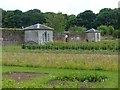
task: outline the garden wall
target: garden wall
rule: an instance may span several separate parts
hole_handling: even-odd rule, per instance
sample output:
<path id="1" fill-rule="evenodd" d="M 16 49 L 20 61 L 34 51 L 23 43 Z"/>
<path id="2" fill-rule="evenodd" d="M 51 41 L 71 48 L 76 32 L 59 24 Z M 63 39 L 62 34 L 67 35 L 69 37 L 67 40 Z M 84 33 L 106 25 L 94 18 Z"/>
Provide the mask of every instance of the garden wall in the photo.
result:
<path id="1" fill-rule="evenodd" d="M 25 43 L 24 42 L 24 31 L 21 29 L 7 28 L 4 28 L 0 29 L 2 32 L 0 32 L 0 34 L 2 37 L 0 40 L 3 40 L 2 43 L 3 46 L 16 45 Z M 85 41 L 85 34 L 77 34 L 69 33 L 69 36 L 68 41 L 71 42 L 78 42 Z M 65 34 L 63 33 L 54 33 L 53 37 L 54 35 L 53 39 L 54 37 L 54 41 L 58 41 L 65 42 Z"/>
<path id="2" fill-rule="evenodd" d="M 68 35 L 69 35 L 68 40 L 70 42 L 81 42 L 86 41 L 85 34 L 85 33 L 80 34 L 82 33 L 77 33 L 75 34 L 70 32 Z M 54 33 L 54 41 L 58 41 L 65 42 L 65 34 L 63 33 Z"/>
<path id="3" fill-rule="evenodd" d="M 24 43 L 24 31 L 21 29 L 9 29 L 11 28 L 7 29 L 9 28 L 5 28 L 3 29 L 2 30 L 2 37 L 3 39 L 2 44 L 3 46 L 14 45 L 20 44 Z"/>

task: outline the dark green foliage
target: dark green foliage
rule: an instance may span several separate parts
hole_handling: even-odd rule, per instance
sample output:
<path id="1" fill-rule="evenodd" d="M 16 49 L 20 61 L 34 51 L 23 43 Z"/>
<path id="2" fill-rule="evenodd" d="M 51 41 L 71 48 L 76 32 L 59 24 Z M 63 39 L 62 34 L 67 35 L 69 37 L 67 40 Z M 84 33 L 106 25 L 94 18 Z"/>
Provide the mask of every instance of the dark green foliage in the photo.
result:
<path id="1" fill-rule="evenodd" d="M 115 51 L 119 51 L 120 49 L 120 45 L 118 45 L 118 42 L 108 41 L 103 41 L 101 42 L 89 42 L 75 43 L 66 43 L 58 42 L 50 43 L 43 45 L 24 45 L 23 43 L 22 48 L 23 49 L 30 49 L 35 50 L 33 49 L 46 50 L 106 50 Z"/>
<path id="2" fill-rule="evenodd" d="M 93 24 L 96 17 L 96 14 L 94 13 L 90 10 L 87 10 L 77 15 L 77 21 L 76 19 L 77 26 L 83 26 L 89 29 L 95 26 L 93 25 L 95 24 Z"/>
<path id="3" fill-rule="evenodd" d="M 119 31 L 120 27 L 119 23 L 120 15 L 120 9 L 116 8 L 114 9 L 106 8 L 102 8 L 99 13 L 95 14 L 93 11 L 89 10 L 87 10 L 78 14 L 77 16 L 72 14 L 73 15 L 69 15 L 60 13 L 55 13 L 51 12 L 43 13 L 39 10 L 37 9 L 30 10 L 25 12 L 23 12 L 19 10 L 10 11 L 6 11 L 2 10 L 2 27 L 5 28 L 20 28 L 28 26 L 34 24 L 38 23 L 47 25 L 53 28 L 54 28 L 54 32 L 58 33 L 59 32 L 63 32 L 65 30 L 74 31 L 75 28 L 75 32 L 80 31 L 80 27 L 84 27 L 88 29 L 93 28 L 97 29 L 96 28 L 102 25 L 107 27 L 108 26 L 109 26 L 108 29 L 103 29 L 102 31 L 102 35 L 113 35 L 114 37 L 118 37 L 118 34 L 117 34 L 120 30 Z M 77 30 L 76 31 L 75 26 L 77 26 Z"/>
<path id="4" fill-rule="evenodd" d="M 54 14 L 56 13 L 47 13 L 46 15 L 45 13 L 46 19 L 46 25 L 51 27 L 54 28 L 54 32 L 58 33 L 59 32 L 63 32 L 65 30 L 66 24 L 66 19 L 64 15 L 65 14 L 60 13 Z"/>
<path id="5" fill-rule="evenodd" d="M 71 28 L 69 27 L 74 27 L 76 24 L 76 20 L 77 20 L 75 15 L 70 15 L 69 17 L 68 15 L 67 25 L 67 29 Z"/>
<path id="6" fill-rule="evenodd" d="M 117 38 L 117 35 L 113 35 L 114 32 L 115 32 L 117 31 L 113 28 L 115 27 L 110 26 L 102 25 L 96 28 L 101 32 L 102 37 L 104 35 L 112 35 L 115 37 L 116 36 Z"/>
<path id="7" fill-rule="evenodd" d="M 67 81 L 77 81 L 75 80 L 82 82 L 101 82 L 106 80 L 108 78 L 104 75 L 85 75 L 81 77 L 79 77 L 75 75 L 69 75 L 71 76 L 67 76 L 57 77 L 56 80 Z"/>
<path id="8" fill-rule="evenodd" d="M 7 28 L 20 28 L 28 26 L 33 24 L 40 23 L 42 24 L 45 23 L 45 17 L 41 11 L 37 9 L 32 9 L 34 10 L 30 10 L 26 12 L 23 12 L 19 10 L 9 11 L 5 12 L 3 9 L 2 18 L 2 25 L 3 23 L 2 27 Z"/>
<path id="9" fill-rule="evenodd" d="M 22 46 L 22 49 L 25 49 L 26 47 L 26 45 L 24 43 Z"/>

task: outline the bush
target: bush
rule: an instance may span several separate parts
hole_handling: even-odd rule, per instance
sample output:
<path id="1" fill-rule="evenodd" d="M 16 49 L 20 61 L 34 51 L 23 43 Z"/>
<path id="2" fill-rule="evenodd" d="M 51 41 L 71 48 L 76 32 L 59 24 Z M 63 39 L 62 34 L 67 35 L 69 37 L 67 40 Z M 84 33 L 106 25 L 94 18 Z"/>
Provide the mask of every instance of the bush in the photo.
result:
<path id="1" fill-rule="evenodd" d="M 27 46 L 23 44 L 22 47 L 22 49 L 25 49 L 26 47 Z"/>

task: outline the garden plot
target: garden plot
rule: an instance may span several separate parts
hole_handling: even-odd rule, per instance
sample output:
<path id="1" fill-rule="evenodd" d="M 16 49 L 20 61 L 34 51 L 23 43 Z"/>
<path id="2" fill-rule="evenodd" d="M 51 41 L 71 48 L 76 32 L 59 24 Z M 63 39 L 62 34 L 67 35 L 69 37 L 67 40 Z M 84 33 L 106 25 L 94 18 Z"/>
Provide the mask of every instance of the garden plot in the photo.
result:
<path id="1" fill-rule="evenodd" d="M 3 68 L 3 72 L 2 87 L 5 88 L 39 88 L 117 88 L 118 86 L 118 73 L 115 71 L 105 71 L 99 70 L 101 71 L 91 70 L 83 70 L 67 69 L 49 68 L 44 68 L 40 67 L 36 68 L 32 67 L 26 67 L 8 66 L 4 66 Z M 13 73 L 8 73 L 11 72 Z M 25 73 L 26 72 L 28 73 Z"/>
<path id="2" fill-rule="evenodd" d="M 74 84 L 77 88 L 91 88 L 97 85 L 98 83 L 99 85 L 103 83 L 104 82 L 85 82 L 73 81 L 75 82 L 69 81 L 64 81 L 58 80 L 54 80 L 50 82 L 49 81 L 49 85 L 53 87 L 60 86 L 66 87 L 67 88 L 71 86 L 71 88 Z"/>
<path id="3" fill-rule="evenodd" d="M 81 77 L 73 76 L 68 76 L 58 77 L 54 80 L 50 81 L 48 84 L 51 86 L 56 86 L 63 85 L 64 87 L 68 87 L 70 85 L 74 85 L 74 83 L 77 87 L 82 88 L 80 87 L 85 88 L 90 87 L 88 88 L 96 86 L 97 84 L 101 84 L 107 80 L 108 78 L 105 76 L 95 75 L 91 75 L 85 76 L 85 75 Z"/>
<path id="4" fill-rule="evenodd" d="M 25 81 L 30 80 L 37 77 L 42 77 L 47 75 L 47 73 L 30 73 L 18 72 L 20 73 L 16 72 L 12 72 L 14 73 L 4 74 L 2 76 L 3 78 L 7 78 L 17 81 L 17 82 L 21 82 Z"/>

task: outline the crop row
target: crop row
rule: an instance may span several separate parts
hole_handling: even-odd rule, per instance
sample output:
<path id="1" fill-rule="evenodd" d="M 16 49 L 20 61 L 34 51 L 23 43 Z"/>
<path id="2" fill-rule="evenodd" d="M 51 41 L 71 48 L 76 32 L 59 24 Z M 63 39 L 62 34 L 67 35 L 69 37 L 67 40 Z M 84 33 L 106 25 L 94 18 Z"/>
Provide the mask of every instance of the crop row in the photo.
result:
<path id="1" fill-rule="evenodd" d="M 97 43 L 93 42 L 89 43 L 62 43 L 57 42 L 53 43 L 49 43 L 44 45 L 33 45 L 35 44 L 32 45 L 28 44 L 24 44 L 22 45 L 22 49 L 36 49 L 45 50 L 43 49 L 49 50 L 47 49 L 52 50 L 113 50 L 117 51 L 120 50 L 120 45 L 119 45 L 116 43 L 109 43 L 99 42 Z"/>
<path id="2" fill-rule="evenodd" d="M 106 80 L 108 78 L 106 76 L 92 75 L 84 75 L 83 77 L 79 77 L 72 75 L 74 76 L 69 76 L 57 77 L 56 80 L 67 81 L 77 81 L 75 80 L 79 81 L 84 82 L 86 81 L 87 82 L 100 82 Z"/>

